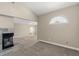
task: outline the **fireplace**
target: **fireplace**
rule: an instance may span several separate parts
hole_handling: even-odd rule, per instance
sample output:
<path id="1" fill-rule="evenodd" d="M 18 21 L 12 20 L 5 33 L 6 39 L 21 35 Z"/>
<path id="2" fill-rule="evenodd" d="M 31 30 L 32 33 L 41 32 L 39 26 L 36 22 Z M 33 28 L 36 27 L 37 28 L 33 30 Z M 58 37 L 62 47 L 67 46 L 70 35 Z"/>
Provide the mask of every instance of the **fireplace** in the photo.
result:
<path id="1" fill-rule="evenodd" d="M 13 39 L 14 33 L 2 33 L 2 48 L 3 50 L 10 47 L 14 46 L 13 41 Z"/>

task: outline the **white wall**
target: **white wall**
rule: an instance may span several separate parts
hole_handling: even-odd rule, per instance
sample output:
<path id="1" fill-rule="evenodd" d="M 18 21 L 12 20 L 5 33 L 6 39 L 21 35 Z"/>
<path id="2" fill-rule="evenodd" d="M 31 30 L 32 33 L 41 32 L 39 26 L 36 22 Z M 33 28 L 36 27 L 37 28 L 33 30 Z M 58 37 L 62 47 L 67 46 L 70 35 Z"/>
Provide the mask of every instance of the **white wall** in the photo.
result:
<path id="1" fill-rule="evenodd" d="M 20 23 L 16 24 L 15 25 L 15 30 L 14 28 L 15 33 L 15 37 L 24 37 L 28 35 L 29 33 L 29 25 L 23 24 L 18 24 Z"/>
<path id="2" fill-rule="evenodd" d="M 30 27 L 35 27 L 34 23 L 33 25 L 29 23 L 26 21 L 26 22 L 22 22 L 22 23 L 18 21 L 17 20 L 15 24 L 14 18 L 4 16 L 0 16 L 0 28 L 4 29 L 8 29 L 9 31 L 14 32 L 15 35 L 14 36 L 18 38 L 22 38 L 27 36 L 31 36 L 32 35 L 30 32 Z M 37 33 L 35 32 L 32 34 L 34 35 Z M 23 21 L 23 19 L 20 19 L 21 20 Z M 18 20 L 19 20 L 19 19 L 15 19 Z M 31 22 L 32 22 L 32 21 L 31 20 Z M 35 29 L 35 31 L 36 31 L 36 30 Z"/>
<path id="3" fill-rule="evenodd" d="M 31 30 L 30 30 L 30 27 L 36 27 L 32 25 L 29 25 L 29 24 L 21 24 L 21 23 L 15 23 L 15 25 L 14 25 L 14 33 L 15 33 L 15 38 L 23 38 L 23 37 L 27 37 L 27 36 L 35 36 L 35 32 L 33 34 L 30 32 Z M 36 30 L 35 31 L 36 31 Z"/>
<path id="4" fill-rule="evenodd" d="M 24 2 L 22 3 L 18 2 L 13 4 L 9 2 L 0 2 L 0 14 L 1 14 L 5 15 L 18 17 L 23 18 L 27 20 L 31 20 L 36 21 L 37 20 L 37 16 L 25 5 L 24 6 Z M 14 31 L 16 31 L 14 32 L 20 34 L 18 35 L 22 37 L 23 36 L 27 35 L 28 31 L 28 27 L 30 26 L 21 24 L 16 24 L 13 22 L 13 18 L 5 17 L 7 16 L 2 16 L 0 15 L 0 28 L 9 28 Z M 27 33 L 26 34 L 26 32 L 27 32 Z"/>
<path id="5" fill-rule="evenodd" d="M 23 18 L 30 20 L 37 20 L 37 16 L 25 5 L 23 4 L 25 3 L 22 3 L 18 2 L 13 4 L 9 2 L 0 2 L 0 14 L 2 14 L 12 16 Z"/>
<path id="6" fill-rule="evenodd" d="M 14 25 L 13 20 L 10 19 L 13 19 L 8 17 L 2 16 L 0 16 L 0 28 L 6 28 L 13 29 L 14 27 Z"/>
<path id="7" fill-rule="evenodd" d="M 76 6 L 73 6 L 59 10 L 57 10 L 53 12 L 47 14 L 39 17 L 38 24 L 38 33 L 37 31 L 38 35 L 38 39 L 41 40 L 53 43 L 57 43 L 63 45 L 76 48 L 79 48 L 79 5 L 74 5 Z M 69 23 L 67 24 L 60 24 L 56 25 L 58 24 L 53 24 L 49 25 L 50 20 L 55 17 L 57 17 L 58 16 L 62 16 L 66 18 L 67 19 Z"/>

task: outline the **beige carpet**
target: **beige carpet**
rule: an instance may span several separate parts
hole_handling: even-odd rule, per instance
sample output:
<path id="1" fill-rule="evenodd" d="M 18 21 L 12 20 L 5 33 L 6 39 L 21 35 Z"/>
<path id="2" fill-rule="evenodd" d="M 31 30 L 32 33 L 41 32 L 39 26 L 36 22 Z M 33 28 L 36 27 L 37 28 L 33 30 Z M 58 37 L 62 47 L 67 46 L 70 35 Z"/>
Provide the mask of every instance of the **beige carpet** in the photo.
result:
<path id="1" fill-rule="evenodd" d="M 79 52 L 74 50 L 69 49 L 57 46 L 46 43 L 42 42 L 38 41 L 40 42 L 38 42 L 35 44 L 27 48 L 24 46 L 22 46 L 18 48 L 14 48 L 14 50 L 4 55 L 5 56 L 79 56 Z"/>

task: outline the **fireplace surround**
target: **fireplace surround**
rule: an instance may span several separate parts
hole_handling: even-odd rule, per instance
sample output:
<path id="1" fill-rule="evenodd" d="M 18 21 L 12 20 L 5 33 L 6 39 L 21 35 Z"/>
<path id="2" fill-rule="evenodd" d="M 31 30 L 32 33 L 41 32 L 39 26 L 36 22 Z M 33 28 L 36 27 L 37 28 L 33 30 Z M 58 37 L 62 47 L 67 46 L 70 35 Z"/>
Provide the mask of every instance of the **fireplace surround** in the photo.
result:
<path id="1" fill-rule="evenodd" d="M 10 47 L 14 46 L 13 42 L 13 38 L 14 34 L 12 29 L 4 28 L 0 28 L 0 53 L 4 51 L 4 49 L 10 48 Z"/>

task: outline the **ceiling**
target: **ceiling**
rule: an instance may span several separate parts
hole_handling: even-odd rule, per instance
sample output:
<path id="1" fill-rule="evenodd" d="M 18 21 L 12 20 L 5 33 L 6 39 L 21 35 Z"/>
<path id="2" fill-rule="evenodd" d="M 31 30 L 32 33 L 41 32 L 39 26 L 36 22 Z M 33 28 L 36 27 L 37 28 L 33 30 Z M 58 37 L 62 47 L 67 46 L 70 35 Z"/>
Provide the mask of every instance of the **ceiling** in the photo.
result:
<path id="1" fill-rule="evenodd" d="M 32 10 L 35 14 L 39 16 L 53 11 L 66 7 L 76 4 L 79 4 L 76 2 L 25 2 L 26 5 L 31 9 L 32 9 Z"/>

